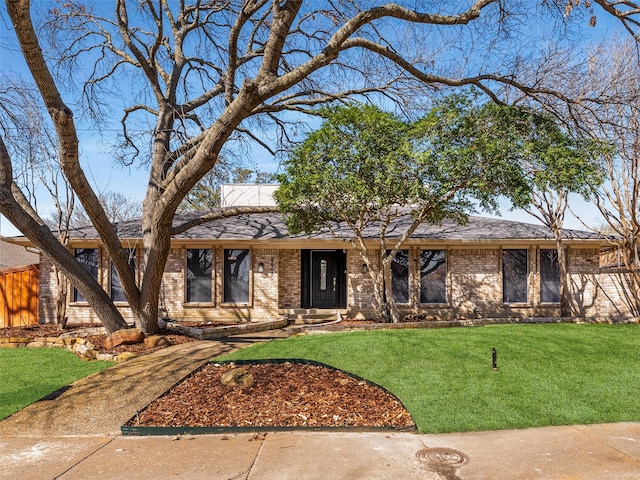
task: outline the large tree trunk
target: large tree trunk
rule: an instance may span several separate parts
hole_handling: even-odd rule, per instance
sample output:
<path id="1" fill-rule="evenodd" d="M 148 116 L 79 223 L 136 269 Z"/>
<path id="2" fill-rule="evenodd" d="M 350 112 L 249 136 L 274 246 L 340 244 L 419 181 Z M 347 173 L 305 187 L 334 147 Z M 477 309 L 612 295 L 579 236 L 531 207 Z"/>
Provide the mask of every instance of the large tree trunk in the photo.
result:
<path id="1" fill-rule="evenodd" d="M 392 261 L 392 257 L 388 255 L 384 255 L 384 259 L 382 263 L 383 267 L 384 288 L 385 296 L 385 322 L 398 323 L 400 322 L 399 314 L 393 291 L 391 267 Z"/>
<path id="2" fill-rule="evenodd" d="M 68 288 L 68 280 L 60 270 L 56 267 L 54 267 L 56 282 L 56 323 L 59 329 L 62 330 L 66 329 L 67 319 L 66 315 Z"/>
<path id="3" fill-rule="evenodd" d="M 560 279 L 560 317 L 569 317 L 573 316 L 572 305 L 570 281 L 567 262 L 567 258 L 562 239 L 560 234 L 556 239 Z"/>
<path id="4" fill-rule="evenodd" d="M 376 319 L 386 323 L 389 322 L 389 313 L 386 304 L 384 286 L 384 277 L 382 272 L 373 272 L 369 270 L 373 283 L 374 289 L 374 304 L 376 312 Z"/>

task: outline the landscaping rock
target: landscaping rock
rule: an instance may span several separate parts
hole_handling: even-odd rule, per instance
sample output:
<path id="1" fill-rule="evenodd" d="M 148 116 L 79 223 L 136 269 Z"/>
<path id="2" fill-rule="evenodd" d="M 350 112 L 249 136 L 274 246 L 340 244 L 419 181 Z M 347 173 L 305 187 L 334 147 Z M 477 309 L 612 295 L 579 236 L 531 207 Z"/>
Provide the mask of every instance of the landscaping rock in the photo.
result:
<path id="1" fill-rule="evenodd" d="M 233 368 L 222 375 L 221 379 L 221 383 L 226 386 L 237 387 L 248 387 L 252 386 L 255 382 L 253 375 L 245 368 Z"/>
<path id="2" fill-rule="evenodd" d="M 122 352 L 116 356 L 115 360 L 119 362 L 121 361 L 125 361 L 135 357 L 136 356 L 134 353 L 130 352 Z"/>
<path id="3" fill-rule="evenodd" d="M 124 329 L 116 331 L 110 335 L 106 337 L 104 344 L 104 348 L 110 349 L 120 345 L 127 344 L 133 344 L 142 342 L 144 340 L 145 336 L 141 329 L 134 328 L 132 329 Z"/>
<path id="4" fill-rule="evenodd" d="M 75 354 L 80 358 L 84 360 L 95 360 L 97 356 L 98 352 L 92 348 L 91 344 L 76 344 L 73 348 Z"/>
<path id="5" fill-rule="evenodd" d="M 112 354 L 97 353 L 96 360 L 101 361 L 113 361 L 116 359 L 114 355 Z"/>
<path id="6" fill-rule="evenodd" d="M 161 335 L 152 335 L 144 339 L 144 344 L 151 348 L 160 347 L 164 347 L 172 345 L 171 341 L 165 336 Z"/>

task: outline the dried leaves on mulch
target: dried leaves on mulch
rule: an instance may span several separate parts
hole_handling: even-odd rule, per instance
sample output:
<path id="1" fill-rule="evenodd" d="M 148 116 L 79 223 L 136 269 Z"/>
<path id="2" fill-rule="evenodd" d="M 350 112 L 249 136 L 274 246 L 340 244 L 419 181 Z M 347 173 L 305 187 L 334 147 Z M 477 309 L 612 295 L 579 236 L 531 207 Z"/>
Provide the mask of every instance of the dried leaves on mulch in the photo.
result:
<path id="1" fill-rule="evenodd" d="M 164 347 L 158 347 L 152 348 L 143 343 L 125 345 L 121 345 L 107 349 L 103 346 L 107 335 L 90 335 L 85 338 L 93 344 L 96 349 L 102 353 L 118 354 L 125 352 L 130 352 L 139 355 L 145 354 L 159 349 Z M 167 337 L 171 344 L 173 345 L 196 341 L 196 339 L 190 337 L 182 334 L 178 334 L 164 330 L 160 330 L 159 334 Z"/>
<path id="2" fill-rule="evenodd" d="M 28 325 L 16 327 L 6 327 L 0 328 L 0 338 L 8 337 L 21 338 L 50 337 L 57 337 L 63 333 L 70 332 L 76 329 L 74 328 L 63 330 L 58 329 L 57 325 L 53 324 L 39 324 L 35 325 Z"/>
<path id="3" fill-rule="evenodd" d="M 317 427 L 376 427 L 413 428 L 414 424 L 408 412 L 396 398 L 384 390 L 331 368 L 287 362 L 282 363 L 242 365 L 254 376 L 255 384 L 251 387 L 232 387 L 223 385 L 220 380 L 223 373 L 232 368 L 229 364 L 221 365 L 209 364 L 185 379 L 164 396 L 151 403 L 130 425 L 147 426 L 207 426 L 212 427 L 231 426 L 235 427 L 278 426 Z"/>

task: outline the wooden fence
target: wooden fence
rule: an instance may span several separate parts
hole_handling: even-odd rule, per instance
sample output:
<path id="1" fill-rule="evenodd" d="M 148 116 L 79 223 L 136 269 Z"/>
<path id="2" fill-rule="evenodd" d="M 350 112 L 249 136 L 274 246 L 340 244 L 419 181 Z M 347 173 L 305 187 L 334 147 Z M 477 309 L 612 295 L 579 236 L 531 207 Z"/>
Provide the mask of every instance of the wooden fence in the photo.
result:
<path id="1" fill-rule="evenodd" d="M 11 327 L 38 324 L 39 274 L 39 265 L 29 265 L 26 266 L 0 270 L 0 328 L 5 327 Z"/>

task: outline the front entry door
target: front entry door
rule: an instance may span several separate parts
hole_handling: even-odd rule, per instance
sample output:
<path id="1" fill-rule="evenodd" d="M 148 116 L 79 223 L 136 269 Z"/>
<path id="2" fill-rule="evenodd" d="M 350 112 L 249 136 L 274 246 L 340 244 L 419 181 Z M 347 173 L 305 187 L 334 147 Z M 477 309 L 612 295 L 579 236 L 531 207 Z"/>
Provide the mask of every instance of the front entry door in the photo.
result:
<path id="1" fill-rule="evenodd" d="M 338 267 L 337 255 L 336 251 L 312 251 L 311 256 L 311 303 L 314 308 L 335 308 L 338 303 L 339 288 Z"/>

